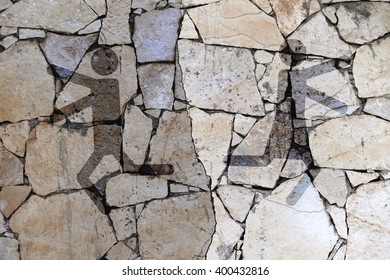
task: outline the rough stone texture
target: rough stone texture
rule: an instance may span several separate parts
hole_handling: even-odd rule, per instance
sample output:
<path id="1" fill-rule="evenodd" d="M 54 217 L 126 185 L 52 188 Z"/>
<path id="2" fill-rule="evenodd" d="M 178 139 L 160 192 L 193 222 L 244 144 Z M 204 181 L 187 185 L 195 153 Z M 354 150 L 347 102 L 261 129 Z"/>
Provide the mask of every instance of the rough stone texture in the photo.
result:
<path id="1" fill-rule="evenodd" d="M 131 6 L 133 9 L 137 9 L 140 8 L 146 10 L 146 11 L 150 11 L 154 9 L 156 5 L 160 0 L 133 0 L 131 4 Z"/>
<path id="2" fill-rule="evenodd" d="M 61 128 L 48 124 L 39 124 L 32 132 L 31 137 L 27 143 L 26 160 L 26 174 L 35 193 L 39 195 L 46 195 L 53 192 L 64 189 L 77 189 L 82 188 L 77 179 L 77 175 L 87 161 L 94 148 L 92 128 L 83 130 Z"/>
<path id="3" fill-rule="evenodd" d="M 0 237 L 0 260 L 19 260 L 20 256 L 18 250 L 19 246 L 19 242 L 17 240 L 9 238 L 4 237 Z"/>
<path id="4" fill-rule="evenodd" d="M 339 250 L 338 250 L 333 258 L 333 260 L 345 260 L 346 253 L 347 249 L 347 246 L 344 245 L 340 247 Z"/>
<path id="5" fill-rule="evenodd" d="M 18 38 L 14 36 L 9 36 L 5 37 L 1 42 L 0 45 L 6 49 L 10 48 L 13 45 L 18 41 Z"/>
<path id="6" fill-rule="evenodd" d="M 0 187 L 3 186 L 23 184 L 23 165 L 21 161 L 14 155 L 11 153 L 7 151 L 1 151 L 0 149 Z"/>
<path id="7" fill-rule="evenodd" d="M 390 125 L 388 122 L 372 116 L 361 115 L 341 118 L 328 121 L 312 130 L 309 135 L 309 139 L 312 155 L 317 166 L 333 168 L 363 170 L 390 170 L 390 152 L 386 149 L 378 149 L 378 147 L 385 147 L 390 144 Z"/>
<path id="8" fill-rule="evenodd" d="M 215 211 L 216 227 L 214 235 L 211 243 L 207 253 L 207 260 L 226 260 L 232 255 L 234 246 L 236 245 L 240 238 L 244 230 L 239 224 L 230 217 L 224 206 L 217 196 L 213 193 L 213 202 Z"/>
<path id="9" fill-rule="evenodd" d="M 0 11 L 6 9 L 12 5 L 13 3 L 9 0 L 0 0 Z"/>
<path id="10" fill-rule="evenodd" d="M 203 40 L 207 44 L 214 44 L 241 47 L 259 49 L 267 49 L 276 51 L 280 49 L 284 41 L 283 37 L 278 29 L 275 19 L 269 16 L 258 8 L 248 0 L 224 0 L 217 3 L 199 7 L 187 11 L 198 29 Z M 261 29 L 255 27 L 262 26 Z"/>
<path id="11" fill-rule="evenodd" d="M 347 239 L 347 234 L 348 228 L 346 222 L 346 212 L 344 208 L 340 208 L 336 206 L 332 205 L 326 208 L 331 217 L 336 229 L 341 238 Z"/>
<path id="12" fill-rule="evenodd" d="M 136 253 L 122 242 L 118 242 L 107 252 L 106 259 L 109 260 L 133 260 L 137 258 L 138 256 Z"/>
<path id="13" fill-rule="evenodd" d="M 308 16 L 319 11 L 320 7 L 317 0 L 269 0 L 275 13 L 277 18 L 277 22 L 280 30 L 284 35 L 287 35 L 294 31 Z"/>
<path id="14" fill-rule="evenodd" d="M 135 18 L 135 29 L 133 37 L 134 45 L 137 51 L 137 58 L 138 62 L 170 61 L 174 61 L 175 55 L 175 46 L 178 35 L 179 21 L 181 17 L 181 13 L 179 9 L 169 8 L 171 9 L 152 11 L 145 13 L 140 16 Z"/>
<path id="15" fill-rule="evenodd" d="M 31 191 L 31 187 L 29 186 L 6 186 L 1 189 L 0 194 L 0 210 L 4 215 L 8 219 L 14 211 L 25 201 Z"/>
<path id="16" fill-rule="evenodd" d="M 131 44 L 131 39 L 130 32 L 129 15 L 131 11 L 131 0 L 107 0 L 107 7 L 108 9 L 106 17 L 103 20 L 102 27 L 99 34 L 99 44 L 115 45 L 116 44 Z"/>
<path id="17" fill-rule="evenodd" d="M 10 220 L 10 227 L 19 234 L 21 258 L 24 259 L 100 259 L 106 252 L 116 241 L 112 228 L 106 215 L 102 214 L 85 192 L 81 191 L 67 195 L 63 194 L 54 195 L 45 199 L 34 195 L 14 213 Z"/>
<path id="18" fill-rule="evenodd" d="M 257 200 L 255 207 L 250 212 L 246 224 L 246 230 L 244 238 L 243 253 L 244 259 L 285 259 L 289 260 L 300 259 L 321 259 L 326 260 L 330 252 L 337 241 L 337 237 L 331 224 L 322 201 L 307 175 L 303 175 L 282 184 L 276 189 L 266 198 Z"/>
<path id="19" fill-rule="evenodd" d="M 155 64 L 149 64 L 138 67 L 138 74 L 140 86 L 143 96 L 144 104 L 147 109 L 164 109 L 171 110 L 173 106 L 174 96 L 172 90 L 175 72 L 175 66 L 172 64 L 165 64 L 157 63 Z"/>
<path id="20" fill-rule="evenodd" d="M 115 173 L 119 173 L 121 169 L 121 167 L 120 162 L 113 156 L 115 155 L 105 155 L 100 161 L 98 165 L 97 165 L 92 173 L 89 177 L 92 183 L 96 185 L 102 178 L 105 178 Z"/>
<path id="21" fill-rule="evenodd" d="M 252 2 L 262 10 L 267 13 L 270 14 L 268 13 L 272 12 L 272 8 L 270 2 L 267 0 L 253 0 Z"/>
<path id="22" fill-rule="evenodd" d="M 381 181 L 360 186 L 348 199 L 347 206 L 347 222 L 349 227 L 347 248 L 346 259 L 372 259 L 390 259 L 390 246 L 390 221 L 389 212 L 387 209 L 390 203 L 390 181 Z"/>
<path id="23" fill-rule="evenodd" d="M 390 82 L 388 78 L 390 74 L 390 55 L 389 51 L 390 45 L 390 38 L 388 37 L 374 42 L 370 45 L 364 45 L 357 50 L 354 62 L 353 70 L 356 86 L 358 89 L 358 96 L 364 98 L 384 96 L 390 92 Z"/>
<path id="24" fill-rule="evenodd" d="M 111 206 L 121 207 L 134 204 L 141 203 L 154 199 L 163 198 L 168 195 L 168 186 L 166 180 L 155 177 L 131 175 L 129 174 L 121 174 L 112 178 L 107 182 L 106 191 L 106 199 L 107 203 Z"/>
<path id="25" fill-rule="evenodd" d="M 30 126 L 28 121 L 24 121 L 17 123 L 13 124 L 9 124 L 5 126 L 0 126 L 0 138 L 3 143 L 4 147 L 9 151 L 17 155 L 18 156 L 23 157 L 25 153 L 26 143 L 28 139 L 30 131 Z"/>
<path id="26" fill-rule="evenodd" d="M 310 20 L 301 25 L 294 33 L 288 37 L 288 44 L 294 53 L 313 54 L 333 58 L 340 58 L 349 57 L 354 53 L 354 48 L 345 43 L 340 39 L 336 29 L 332 26 L 329 26 L 323 14 L 320 12 L 313 16 Z"/>
<path id="27" fill-rule="evenodd" d="M 372 98 L 368 99 L 364 107 L 364 112 L 380 117 L 386 120 L 390 121 L 390 99 L 385 97 L 381 97 L 377 98 Z"/>
<path id="28" fill-rule="evenodd" d="M 46 69 L 48 65 L 36 42 L 32 41 L 23 41 L 17 43 L 7 50 L 0 54 L 0 72 L 2 73 L 0 79 L 0 97 L 1 101 L 0 106 L 0 122 L 7 121 L 16 122 L 22 120 L 35 118 L 41 116 L 48 116 L 53 112 L 54 88 L 54 82 L 52 77 L 48 74 Z"/>
<path id="29" fill-rule="evenodd" d="M 122 207 L 124 208 L 112 209 L 109 215 L 113 223 L 117 239 L 119 240 L 123 240 L 128 238 L 131 236 L 136 235 L 137 230 L 136 227 L 136 218 L 135 211 L 134 207 Z"/>
<path id="30" fill-rule="evenodd" d="M 102 21 L 99 19 L 98 19 L 88 25 L 84 28 L 79 31 L 78 34 L 82 35 L 87 34 L 98 32 L 102 26 Z"/>
<path id="31" fill-rule="evenodd" d="M 208 4 L 220 1 L 218 0 L 181 0 L 182 6 L 185 7 L 197 6 L 199 5 Z"/>
<path id="32" fill-rule="evenodd" d="M 241 143 L 241 142 L 243 139 L 243 137 L 242 137 L 238 134 L 235 132 L 233 132 L 231 144 L 231 147 L 234 147 Z"/>
<path id="33" fill-rule="evenodd" d="M 379 178 L 380 174 L 376 172 L 372 173 L 364 173 L 353 171 L 348 171 L 347 169 L 346 173 L 350 183 L 351 183 L 353 187 L 357 187 L 359 185 L 363 184 L 368 183 L 378 178 Z"/>
<path id="34" fill-rule="evenodd" d="M 366 3 L 345 3 L 340 6 L 336 14 L 338 19 L 337 27 L 341 36 L 345 41 L 358 44 L 363 44 L 376 39 L 384 35 L 390 31 L 390 3 Z"/>
<path id="35" fill-rule="evenodd" d="M 233 115 L 229 115 L 224 113 L 219 113 L 209 114 L 201 110 L 192 107 L 189 111 L 189 115 L 192 120 L 192 136 L 194 140 L 194 143 L 197 154 L 205 169 L 207 175 L 211 177 L 211 189 L 214 189 L 218 183 L 218 179 L 226 168 L 226 157 L 227 157 L 231 140 L 231 134 L 233 122 Z"/>
<path id="36" fill-rule="evenodd" d="M 234 123 L 234 131 L 241 135 L 246 136 L 257 120 L 256 118 L 251 117 L 247 117 L 240 114 L 236 114 L 235 116 Z"/>
<path id="37" fill-rule="evenodd" d="M 7 231 L 6 226 L 5 228 L 5 223 L 3 214 L 2 214 L 0 210 L 0 234 L 1 234 Z"/>
<path id="38" fill-rule="evenodd" d="M 340 170 L 335 170 L 323 168 L 324 169 L 312 171 L 312 175 L 315 177 L 313 183 L 315 187 L 327 201 L 331 204 L 335 204 L 342 208 L 345 205 L 348 193 L 348 186 L 347 179 L 344 172 Z"/>
<path id="39" fill-rule="evenodd" d="M 45 31 L 41 30 L 33 29 L 24 28 L 20 28 L 19 31 L 19 39 L 39 38 L 45 38 L 46 36 L 46 35 Z"/>
<path id="40" fill-rule="evenodd" d="M 103 15 L 105 11 L 101 10 L 98 15 L 85 1 L 77 0 L 61 1 L 39 0 L 23 0 L 16 3 L 10 7 L 0 15 L 0 25 L 21 27 L 40 28 L 57 32 L 74 33 L 81 29 L 94 20 L 99 16 Z M 105 1 L 103 0 L 97 0 L 95 6 L 102 6 Z"/>
<path id="41" fill-rule="evenodd" d="M 301 175 L 307 170 L 311 163 L 311 156 L 309 152 L 304 150 L 300 150 L 293 148 L 292 148 L 289 153 L 288 159 L 287 160 L 280 175 L 283 177 L 288 178 L 293 178 L 297 176 Z"/>
<path id="42" fill-rule="evenodd" d="M 179 40 L 179 60 L 183 73 L 183 79 L 184 87 L 189 104 L 200 108 L 209 109 L 217 109 L 229 112 L 239 112 L 244 114 L 260 116 L 264 115 L 264 109 L 260 94 L 257 89 L 255 77 L 255 67 L 252 56 L 249 50 L 214 46 L 210 46 L 186 40 Z"/>
<path id="43" fill-rule="evenodd" d="M 199 37 L 197 32 L 195 28 L 195 26 L 190 17 L 186 14 L 183 18 L 181 29 L 180 33 L 179 38 L 194 39 L 198 39 Z"/>
<path id="44" fill-rule="evenodd" d="M 218 195 L 231 216 L 238 222 L 244 222 L 253 203 L 255 193 L 249 189 L 244 187 L 231 185 L 221 185 L 217 190 Z"/>
<path id="45" fill-rule="evenodd" d="M 188 260 L 195 259 L 204 259 L 212 238 L 214 232 L 215 220 L 210 193 L 200 193 L 168 198 L 164 200 L 156 200 L 147 204 L 138 221 L 138 230 L 141 259 L 170 260 L 179 260 L 184 259 Z"/>
<path id="46" fill-rule="evenodd" d="M 160 177 L 200 188 L 205 190 L 209 189 L 208 185 L 209 181 L 203 166 L 197 159 L 191 133 L 191 126 L 190 119 L 186 111 L 177 113 L 165 111 L 162 115 L 156 135 L 152 138 L 150 146 L 150 164 L 169 164 L 173 166 L 173 173 L 170 175 L 162 175 Z"/>

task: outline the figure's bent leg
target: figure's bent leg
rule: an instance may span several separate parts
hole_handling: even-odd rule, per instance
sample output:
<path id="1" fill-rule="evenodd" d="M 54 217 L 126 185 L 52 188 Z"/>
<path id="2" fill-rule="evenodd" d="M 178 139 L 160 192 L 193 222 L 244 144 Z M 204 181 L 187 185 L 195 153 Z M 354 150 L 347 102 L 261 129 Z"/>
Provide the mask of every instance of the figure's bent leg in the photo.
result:
<path id="1" fill-rule="evenodd" d="M 101 156 L 94 152 L 93 153 L 80 171 L 77 176 L 77 179 L 80 185 L 84 188 L 89 188 L 93 186 L 94 185 L 90 179 L 90 177 L 93 172 L 99 163 L 101 159 Z"/>

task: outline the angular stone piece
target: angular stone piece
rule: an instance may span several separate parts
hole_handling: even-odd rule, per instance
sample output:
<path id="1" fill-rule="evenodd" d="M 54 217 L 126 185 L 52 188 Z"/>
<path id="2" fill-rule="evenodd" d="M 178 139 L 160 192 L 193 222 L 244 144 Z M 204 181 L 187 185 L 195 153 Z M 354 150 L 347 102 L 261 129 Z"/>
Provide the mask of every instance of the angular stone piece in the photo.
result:
<path id="1" fill-rule="evenodd" d="M 1 27 L 0 28 L 0 35 L 5 36 L 15 34 L 18 32 L 18 28 L 14 27 L 11 27 L 3 26 Z"/>
<path id="2" fill-rule="evenodd" d="M 332 260 L 345 260 L 346 253 L 347 249 L 347 246 L 343 245 L 339 248 L 339 249 L 334 256 Z"/>
<path id="3" fill-rule="evenodd" d="M 249 189 L 245 187 L 230 185 L 223 185 L 217 188 L 217 192 L 222 201 L 224 205 L 227 209 L 232 217 L 237 221 L 242 223 L 244 222 L 253 203 L 255 193 Z"/>
<path id="4" fill-rule="evenodd" d="M 337 24 L 338 19 L 336 15 L 337 10 L 335 6 L 329 6 L 322 9 L 323 14 L 334 24 Z"/>
<path id="5" fill-rule="evenodd" d="M 257 120 L 256 118 L 244 116 L 240 114 L 236 114 L 235 116 L 234 123 L 234 131 L 241 135 L 246 136 L 253 126 Z"/>
<path id="6" fill-rule="evenodd" d="M 213 192 L 213 200 L 215 212 L 216 223 L 216 227 L 212 242 L 208 250 L 207 255 L 207 260 L 226 260 L 232 255 L 234 246 L 236 245 L 240 238 L 244 230 L 238 223 L 231 218 L 218 197 Z"/>
<path id="7" fill-rule="evenodd" d="M 269 64 L 273 61 L 274 57 L 275 56 L 271 53 L 263 50 L 259 50 L 255 52 L 254 57 L 257 63 L 268 65 Z"/>
<path id="8" fill-rule="evenodd" d="M 376 172 L 372 173 L 364 173 L 353 171 L 346 170 L 346 173 L 349 180 L 353 187 L 357 187 L 359 185 L 368 183 L 379 178 L 380 174 Z"/>
<path id="9" fill-rule="evenodd" d="M 0 11 L 4 10 L 11 6 L 13 3 L 9 0 L 0 0 Z"/>
<path id="10" fill-rule="evenodd" d="M 139 8 L 143 9 L 147 11 L 150 11 L 154 9 L 156 5 L 160 0 L 133 0 L 131 4 L 131 7 L 134 9 L 139 9 Z"/>
<path id="11" fill-rule="evenodd" d="M 30 126 L 28 121 L 23 121 L 18 123 L 13 124 L 9 124 L 5 126 L 0 127 L 0 138 L 3 143 L 4 147 L 11 152 L 23 158 L 25 151 L 26 145 L 29 135 L 30 130 Z"/>
<path id="12" fill-rule="evenodd" d="M 140 66 L 137 70 L 138 72 L 139 82 L 143 96 L 143 98 L 146 109 L 163 109 L 172 110 L 174 98 L 173 92 L 172 90 L 175 72 L 175 66 L 172 64 L 165 64 L 158 63 L 154 64 L 149 64 Z"/>
<path id="13" fill-rule="evenodd" d="M 7 49 L 9 48 L 13 45 L 18 41 L 18 38 L 15 36 L 11 36 L 13 35 L 9 36 L 8 36 L 3 39 L 0 43 L 1 46 L 5 48 L 3 49 Z"/>
<path id="14" fill-rule="evenodd" d="M 348 186 L 347 179 L 344 172 L 341 170 L 335 170 L 323 168 L 319 170 L 313 171 L 314 182 L 313 183 L 315 187 L 327 201 L 331 204 L 337 204 L 337 206 L 342 207 L 345 205 L 348 193 Z"/>
<path id="15" fill-rule="evenodd" d="M 341 4 L 336 14 L 338 19 L 337 27 L 341 36 L 345 41 L 357 44 L 364 44 L 376 39 L 384 35 L 390 31 L 390 3 L 366 3 L 347 3 Z"/>
<path id="16" fill-rule="evenodd" d="M 6 226 L 5 228 L 5 223 L 3 214 L 2 214 L 0 210 L 0 234 L 1 234 L 7 231 Z"/>
<path id="17" fill-rule="evenodd" d="M 17 240 L 9 238 L 4 237 L 0 237 L 0 260 L 18 260 L 20 259 L 19 250 L 18 252 L 19 247 L 19 243 Z"/>
<path id="18" fill-rule="evenodd" d="M 136 253 L 122 242 L 118 242 L 107 252 L 106 259 L 109 260 L 133 260 L 137 258 L 138 256 Z"/>
<path id="19" fill-rule="evenodd" d="M 348 199 L 346 208 L 347 212 L 347 221 L 349 229 L 348 234 L 348 239 L 346 259 L 353 260 L 358 259 L 375 260 L 373 259 L 382 260 L 390 258 L 390 221 L 388 208 L 390 204 L 390 181 L 381 181 L 360 186 Z"/>
<path id="20" fill-rule="evenodd" d="M 364 112 L 368 113 L 372 115 L 378 116 L 386 120 L 390 121 L 390 99 L 385 97 L 381 97 L 377 98 L 372 98 L 368 99 L 364 107 Z"/>
<path id="21" fill-rule="evenodd" d="M 225 0 L 216 3 L 188 10 L 189 15 L 197 27 L 203 40 L 207 44 L 212 44 L 259 49 L 265 49 L 279 51 L 284 43 L 284 39 L 277 26 L 275 19 L 259 9 L 250 0 Z M 255 27 L 262 26 L 261 29 Z"/>
<path id="22" fill-rule="evenodd" d="M 189 110 L 189 114 L 192 120 L 192 136 L 194 140 L 195 147 L 198 157 L 205 168 L 206 174 L 211 177 L 211 189 L 214 189 L 218 182 L 219 177 L 221 176 L 226 167 L 226 158 L 228 155 L 231 139 L 233 120 L 233 115 L 229 115 L 225 113 L 219 113 L 209 114 L 194 107 Z"/>
<path id="23" fill-rule="evenodd" d="M 283 177 L 288 178 L 293 178 L 297 176 L 301 175 L 307 170 L 310 165 L 312 161 L 311 160 L 310 152 L 304 150 L 300 150 L 295 148 L 292 148 L 289 153 L 289 155 L 284 167 L 280 175 Z"/>
<path id="24" fill-rule="evenodd" d="M 105 18 L 103 20 L 102 27 L 99 34 L 99 44 L 113 45 L 118 44 L 118 45 L 131 43 L 130 28 L 129 20 L 131 11 L 131 0 L 107 0 L 107 5 L 108 11 Z"/>
<path id="25" fill-rule="evenodd" d="M 102 25 L 102 21 L 99 19 L 98 19 L 88 25 L 84 28 L 79 31 L 78 34 L 82 35 L 87 34 L 98 32 L 101 29 Z"/>
<path id="26" fill-rule="evenodd" d="M 31 191 L 31 187 L 29 186 L 6 186 L 1 189 L 0 194 L 0 210 L 4 215 L 8 219 L 14 211 L 23 203 L 28 196 Z"/>
<path id="27" fill-rule="evenodd" d="M 54 79 L 47 72 L 47 63 L 39 48 L 37 43 L 33 41 L 22 41 L 17 43 L 7 50 L 0 54 L 0 72 L 2 73 L 0 77 L 0 101 L 0 122 L 8 121 L 15 122 L 22 120 L 35 118 L 41 116 L 49 116 L 53 111 L 53 102 L 55 93 L 54 86 Z"/>
<path id="28" fill-rule="evenodd" d="M 96 206 L 84 191 L 68 194 L 59 194 L 51 196 L 45 199 L 34 195 L 13 214 L 10 220 L 10 226 L 15 232 L 19 233 L 19 237 L 22 259 L 100 259 L 116 241 L 113 230 L 106 215 L 102 214 Z"/>
<path id="29" fill-rule="evenodd" d="M 169 8 L 171 9 L 152 11 L 145 13 L 140 16 L 135 18 L 135 29 L 133 37 L 134 44 L 137 51 L 137 58 L 138 62 L 172 61 L 174 61 L 175 55 L 175 48 L 178 35 L 179 21 L 181 17 L 181 11 L 178 9 Z"/>
<path id="30" fill-rule="evenodd" d="M 168 260 L 179 260 L 204 259 L 214 233 L 215 221 L 214 213 L 210 193 L 203 192 L 194 194 L 173 197 L 162 200 L 156 200 L 147 204 L 138 220 L 138 230 L 141 259 Z"/>
<path id="31" fill-rule="evenodd" d="M 199 37 L 197 32 L 195 28 L 195 26 L 190 17 L 186 14 L 183 18 L 180 33 L 179 38 L 194 39 L 198 39 Z"/>
<path id="32" fill-rule="evenodd" d="M 253 61 L 253 57 L 249 50 L 206 45 L 186 40 L 179 40 L 179 62 L 183 72 L 183 81 L 187 99 L 190 105 L 206 109 L 216 109 L 234 113 L 238 112 L 245 114 L 259 116 L 264 115 L 264 106 L 256 85 L 255 72 L 255 65 Z"/>
<path id="33" fill-rule="evenodd" d="M 363 98 L 376 97 L 380 97 L 386 95 L 390 92 L 390 82 L 388 78 L 390 74 L 390 37 L 389 37 L 376 41 L 369 45 L 364 45 L 357 50 L 355 59 L 354 60 L 353 70 L 356 86 L 358 89 L 358 95 Z"/>
<path id="34" fill-rule="evenodd" d="M 45 38 L 46 36 L 46 34 L 44 30 L 36 29 L 20 28 L 19 31 L 19 39 L 39 38 Z"/>
<path id="35" fill-rule="evenodd" d="M 66 33 L 74 33 L 81 29 L 94 20 L 99 16 L 95 12 L 85 1 L 75 0 L 61 1 L 39 0 L 23 0 L 16 3 L 10 7 L 0 15 L 0 25 L 21 27 L 40 28 L 47 30 Z M 104 3 L 104 0 L 99 0 L 95 3 Z"/>
<path id="36" fill-rule="evenodd" d="M 113 223 L 117 239 L 121 241 L 130 237 L 133 235 L 136 235 L 137 230 L 136 227 L 136 218 L 135 211 L 134 207 L 122 207 L 124 208 L 112 209 L 109 215 Z"/>
<path id="37" fill-rule="evenodd" d="M 284 35 L 288 35 L 296 29 L 307 17 L 314 13 L 318 12 L 321 8 L 317 0 L 269 0 L 275 13 L 277 18 L 277 22 L 280 30 Z"/>
<path id="38" fill-rule="evenodd" d="M 120 162 L 112 155 L 105 155 L 100 161 L 98 165 L 97 165 L 92 173 L 89 178 L 93 184 L 97 185 L 100 179 L 106 178 L 112 174 L 115 173 L 120 172 L 121 168 Z"/>
<path id="39" fill-rule="evenodd" d="M 85 130 L 60 128 L 49 124 L 40 124 L 32 131 L 31 136 L 27 143 L 26 160 L 26 174 L 35 193 L 43 196 L 56 191 L 64 189 L 78 189 L 82 187 L 76 177 L 92 153 L 94 148 L 93 141 L 93 128 L 85 128 Z"/>
<path id="40" fill-rule="evenodd" d="M 145 202 L 152 199 L 165 198 L 168 194 L 168 188 L 167 181 L 158 177 L 131 175 L 126 173 L 118 175 L 112 178 L 107 182 L 106 191 L 106 199 L 107 203 L 111 206 L 121 207 L 135 204 Z"/>
<path id="41" fill-rule="evenodd" d="M 238 134 L 235 132 L 233 132 L 231 143 L 231 146 L 234 147 L 241 143 L 243 139 L 243 137 L 242 137 Z"/>
<path id="42" fill-rule="evenodd" d="M 315 162 L 317 166 L 342 169 L 369 170 L 390 170 L 390 150 L 377 148 L 380 147 L 387 147 L 390 143 L 390 123 L 372 116 L 360 115 L 341 118 L 328 121 L 312 130 L 309 135 L 310 148 Z"/>
<path id="43" fill-rule="evenodd" d="M 217 2 L 220 0 L 181 0 L 182 6 L 185 7 L 196 6 L 206 4 L 215 3 L 213 2 Z"/>
<path id="44" fill-rule="evenodd" d="M 329 26 L 323 14 L 321 13 L 317 13 L 308 21 L 303 24 L 293 33 L 289 36 L 287 41 L 292 51 L 298 53 L 318 55 L 333 58 L 349 58 L 354 52 L 354 48 L 340 39 L 336 29 L 332 26 Z"/>
<path id="45" fill-rule="evenodd" d="M 24 180 L 23 177 L 23 164 L 16 156 L 11 153 L 7 151 L 1 151 L 0 149 L 0 186 L 16 185 L 21 184 L 22 184 Z"/>
<path id="46" fill-rule="evenodd" d="M 268 13 L 272 12 L 272 8 L 270 2 L 267 0 L 253 0 L 252 2 L 262 10 L 267 13 L 270 14 Z"/>
<path id="47" fill-rule="evenodd" d="M 332 205 L 331 205 L 329 206 L 328 206 L 327 210 L 331 217 L 338 233 L 342 238 L 347 239 L 347 230 L 348 230 L 346 222 L 346 212 L 344 208 L 340 208 L 336 206 Z"/>
<path id="48" fill-rule="evenodd" d="M 246 229 L 244 238 L 243 253 L 244 259 L 250 259 L 254 260 L 265 259 L 272 259 L 276 260 L 285 259 L 291 260 L 318 259 L 326 260 L 330 252 L 334 246 L 338 238 L 331 223 L 322 201 L 318 193 L 310 182 L 310 178 L 305 174 L 301 176 L 283 183 L 267 197 L 263 199 L 258 199 L 256 204 L 249 214 L 246 223 Z"/>
<path id="49" fill-rule="evenodd" d="M 150 160 L 149 164 L 168 164 L 173 166 L 173 173 L 170 175 L 162 175 L 159 177 L 196 187 L 206 190 L 209 190 L 208 184 L 209 180 L 205 172 L 203 165 L 198 161 L 191 133 L 191 122 L 187 112 L 173 112 L 165 111 L 160 119 L 159 126 L 156 134 L 152 139 L 150 145 L 150 152 L 149 156 Z"/>
<path id="50" fill-rule="evenodd" d="M 295 102 L 296 112 L 298 118 L 307 119 L 316 119 L 333 118 L 351 114 L 359 108 L 359 100 L 356 95 L 356 92 L 351 82 L 347 73 L 340 72 L 335 66 L 334 61 L 326 60 L 308 60 L 296 65 L 290 73 L 292 89 L 292 96 Z"/>

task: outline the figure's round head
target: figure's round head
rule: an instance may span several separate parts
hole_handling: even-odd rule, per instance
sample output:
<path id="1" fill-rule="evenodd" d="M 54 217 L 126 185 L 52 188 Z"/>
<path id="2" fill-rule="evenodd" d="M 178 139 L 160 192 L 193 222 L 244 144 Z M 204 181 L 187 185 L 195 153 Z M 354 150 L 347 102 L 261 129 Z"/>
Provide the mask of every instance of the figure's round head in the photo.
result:
<path id="1" fill-rule="evenodd" d="M 91 65 L 95 72 L 99 74 L 104 76 L 109 75 L 115 72 L 118 66 L 118 58 L 114 51 L 110 49 L 101 48 L 97 50 L 96 50 L 93 55 L 91 59 Z"/>

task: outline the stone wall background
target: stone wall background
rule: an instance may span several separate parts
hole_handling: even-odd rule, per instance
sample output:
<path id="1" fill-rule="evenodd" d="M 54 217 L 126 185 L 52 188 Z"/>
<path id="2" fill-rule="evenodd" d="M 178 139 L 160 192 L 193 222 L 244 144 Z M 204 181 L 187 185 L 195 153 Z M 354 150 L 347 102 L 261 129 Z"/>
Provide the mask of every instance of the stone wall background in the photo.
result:
<path id="1" fill-rule="evenodd" d="M 388 259 L 390 250 L 390 172 L 390 82 L 390 1 L 292 0 L 105 0 L 78 0 L 60 1 L 38 0 L 0 1 L 0 259 L 381 259 Z"/>

